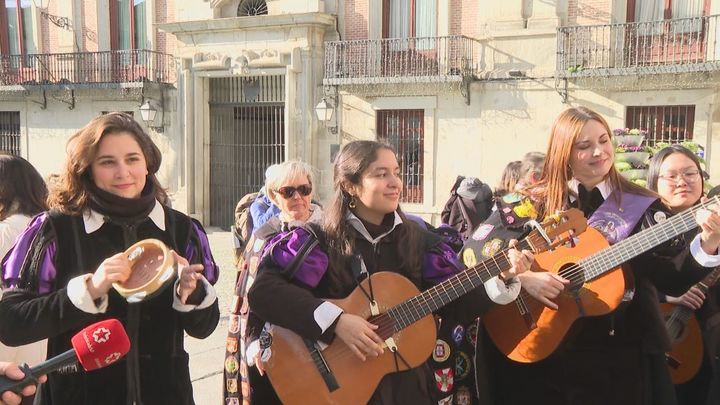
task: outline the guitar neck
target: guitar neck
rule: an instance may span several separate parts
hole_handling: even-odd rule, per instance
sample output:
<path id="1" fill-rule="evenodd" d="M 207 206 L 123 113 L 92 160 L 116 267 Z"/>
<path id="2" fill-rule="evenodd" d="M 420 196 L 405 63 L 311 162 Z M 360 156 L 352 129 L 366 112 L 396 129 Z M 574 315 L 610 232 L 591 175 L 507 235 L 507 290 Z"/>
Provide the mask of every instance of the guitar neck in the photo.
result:
<path id="1" fill-rule="evenodd" d="M 398 331 L 406 327 L 468 293 L 504 271 L 508 270 L 512 267 L 508 255 L 508 250 L 504 249 L 492 257 L 442 282 L 414 297 L 390 309 L 386 312 L 395 319 Z M 540 234 L 534 230 L 524 239 L 519 242 L 517 248 L 522 249 L 536 250 L 535 246 L 539 246 L 540 243 L 545 243 Z"/>
<path id="2" fill-rule="evenodd" d="M 695 228 L 698 226 L 695 220 L 695 215 L 698 210 L 703 208 L 719 197 L 715 197 L 714 199 L 702 204 L 693 207 L 662 222 L 641 231 L 623 240 L 604 250 L 582 260 L 578 263 L 584 270 L 585 280 L 591 280 L 603 274 L 669 240 Z"/>

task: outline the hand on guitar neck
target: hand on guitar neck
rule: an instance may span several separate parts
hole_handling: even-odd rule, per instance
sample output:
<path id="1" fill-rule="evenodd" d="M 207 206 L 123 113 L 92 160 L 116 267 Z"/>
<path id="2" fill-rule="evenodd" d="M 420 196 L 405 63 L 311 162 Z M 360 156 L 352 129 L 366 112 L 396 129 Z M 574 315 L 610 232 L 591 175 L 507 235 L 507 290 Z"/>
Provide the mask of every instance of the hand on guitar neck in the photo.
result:
<path id="1" fill-rule="evenodd" d="M 682 305 L 689 308 L 693 310 L 699 309 L 702 305 L 706 297 L 704 293 L 697 287 L 691 287 L 686 293 L 679 297 L 675 297 L 669 296 L 666 297 L 667 303 L 677 305 Z"/>
<path id="2" fill-rule="evenodd" d="M 708 255 L 717 255 L 720 248 L 720 206 L 717 204 L 712 204 L 703 209 L 698 210 L 696 217 L 697 224 L 699 225 L 702 230 L 701 237 L 701 247 Z M 701 202 L 705 203 L 709 201 L 708 197 L 703 197 Z"/>
<path id="3" fill-rule="evenodd" d="M 500 273 L 500 278 L 504 280 L 509 280 L 529 270 L 534 259 L 534 255 L 531 251 L 526 249 L 521 250 L 517 250 L 518 240 L 512 239 L 509 243 L 510 248 L 508 251 L 509 262 L 512 267 L 508 270 Z"/>

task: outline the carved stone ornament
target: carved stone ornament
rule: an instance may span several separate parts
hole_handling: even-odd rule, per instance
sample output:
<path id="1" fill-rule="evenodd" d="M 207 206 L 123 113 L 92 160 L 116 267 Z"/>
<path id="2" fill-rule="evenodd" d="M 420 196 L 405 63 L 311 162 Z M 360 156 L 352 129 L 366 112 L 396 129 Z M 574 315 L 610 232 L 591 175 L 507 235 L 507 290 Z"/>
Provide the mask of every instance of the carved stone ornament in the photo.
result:
<path id="1" fill-rule="evenodd" d="M 247 50 L 242 50 L 241 55 L 234 59 L 234 63 L 232 67 L 232 72 L 243 74 L 248 74 L 251 68 L 259 68 L 284 67 L 290 63 L 290 53 L 280 53 L 278 50 L 266 49 L 261 51 Z"/>
<path id="2" fill-rule="evenodd" d="M 207 53 L 199 52 L 194 55 L 193 60 L 193 70 L 221 70 L 230 68 L 231 61 L 231 57 L 218 53 Z"/>

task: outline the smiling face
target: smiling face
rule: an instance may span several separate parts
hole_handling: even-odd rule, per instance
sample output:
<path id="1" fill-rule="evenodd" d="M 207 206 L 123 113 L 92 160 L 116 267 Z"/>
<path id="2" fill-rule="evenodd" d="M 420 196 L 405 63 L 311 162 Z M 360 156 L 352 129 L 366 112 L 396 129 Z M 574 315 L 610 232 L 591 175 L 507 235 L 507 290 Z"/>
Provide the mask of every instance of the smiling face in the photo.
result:
<path id="1" fill-rule="evenodd" d="M 146 160 L 138 143 L 129 132 L 120 132 L 104 135 L 99 143 L 96 156 L 91 166 L 91 172 L 93 181 L 98 188 L 124 198 L 139 198 L 145 186 L 148 173 Z"/>
<path id="2" fill-rule="evenodd" d="M 700 198 L 702 194 L 702 189 L 701 172 L 694 161 L 681 153 L 672 153 L 664 159 L 658 171 L 657 190 L 663 201 L 673 212 L 679 212 L 694 205 Z"/>
<path id="3" fill-rule="evenodd" d="M 385 215 L 393 212 L 398 208 L 402 182 L 399 175 L 400 169 L 394 153 L 390 149 L 382 148 L 377 151 L 377 157 L 362 174 L 359 184 L 348 184 L 345 188 L 355 199 L 356 203 L 355 214 L 366 221 L 379 225 Z"/>
<path id="4" fill-rule="evenodd" d="M 571 149 L 571 153 L 569 164 L 574 177 L 589 189 L 601 183 L 610 170 L 613 164 L 614 154 L 614 148 L 610 136 L 604 126 L 599 122 L 595 120 L 589 120 L 585 124 L 576 139 Z"/>
<path id="5" fill-rule="evenodd" d="M 276 190 L 273 193 L 273 201 L 279 206 L 281 213 L 281 218 L 285 221 L 306 221 L 310 215 L 310 206 L 312 197 L 312 193 L 306 196 L 302 195 L 301 191 L 295 190 L 291 196 L 287 197 Z M 296 189 L 301 186 L 312 187 L 307 176 L 297 175 L 283 183 L 278 189 L 292 188 Z"/>

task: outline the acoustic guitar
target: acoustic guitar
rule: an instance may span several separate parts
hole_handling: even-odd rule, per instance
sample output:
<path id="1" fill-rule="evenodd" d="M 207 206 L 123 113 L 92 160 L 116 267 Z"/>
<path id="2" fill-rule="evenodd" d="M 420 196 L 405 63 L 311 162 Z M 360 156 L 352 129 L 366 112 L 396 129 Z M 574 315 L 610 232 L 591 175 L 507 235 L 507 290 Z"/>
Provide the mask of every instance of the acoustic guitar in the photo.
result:
<path id="1" fill-rule="evenodd" d="M 664 303 L 661 308 L 672 343 L 672 349 L 666 356 L 673 384 L 682 384 L 693 378 L 700 369 L 704 355 L 702 333 L 698 322 L 694 315 L 694 310 L 683 305 L 676 305 Z M 720 277 L 720 266 L 694 286 L 707 295 L 710 287 L 714 285 Z"/>
<path id="2" fill-rule="evenodd" d="M 506 249 L 494 256 L 420 293 L 412 282 L 397 273 L 379 272 L 369 275 L 347 298 L 328 300 L 341 307 L 344 312 L 361 316 L 379 327 L 376 332 L 385 342 L 385 350 L 382 355 L 362 361 L 337 337 L 324 349 L 287 329 L 274 325 L 270 332 L 272 339 L 269 358 L 261 361 L 279 397 L 284 404 L 360 404 L 368 402 L 380 381 L 386 374 L 416 368 L 428 359 L 436 345 L 436 327 L 433 312 L 480 286 L 486 281 L 511 268 Z M 518 244 L 518 248 L 541 252 L 565 242 L 561 239 L 584 231 L 587 225 L 581 211 L 573 209 L 552 218 L 540 225 L 534 222 L 535 228 Z"/>
<path id="3" fill-rule="evenodd" d="M 581 317 L 605 315 L 615 310 L 622 301 L 632 299 L 627 289 L 621 265 L 639 255 L 696 227 L 695 214 L 700 209 L 719 202 L 720 197 L 716 196 L 706 202 L 695 206 L 666 220 L 632 235 L 610 247 L 603 234 L 590 227 L 570 245 L 561 246 L 551 251 L 536 255 L 534 271 L 550 271 L 571 281 L 554 301 L 560 309 L 552 311 L 523 290 L 514 303 L 503 306 L 495 306 L 482 317 L 489 336 L 498 349 L 512 360 L 524 363 L 536 362 L 546 358 L 560 346 L 572 324 Z"/>

